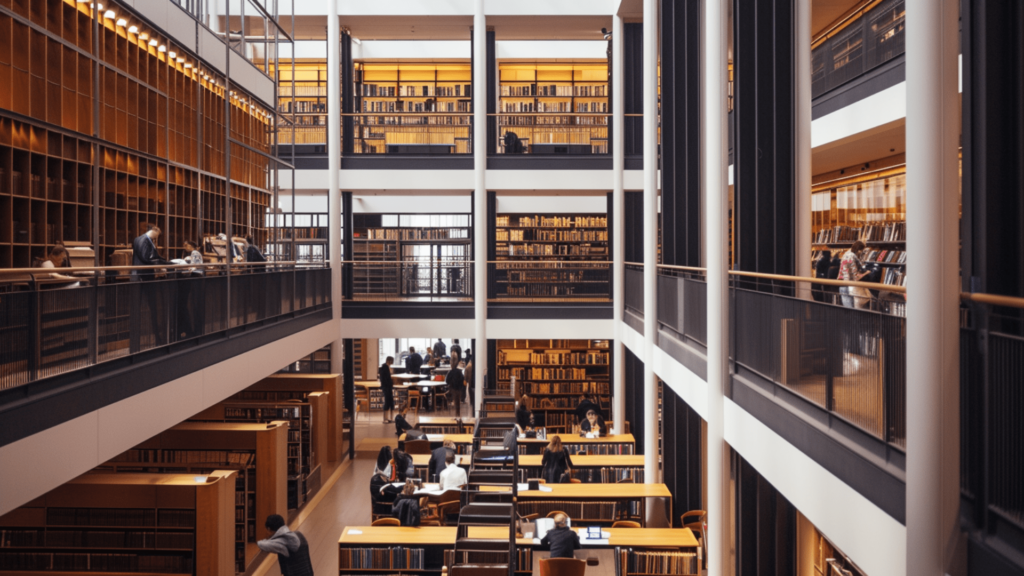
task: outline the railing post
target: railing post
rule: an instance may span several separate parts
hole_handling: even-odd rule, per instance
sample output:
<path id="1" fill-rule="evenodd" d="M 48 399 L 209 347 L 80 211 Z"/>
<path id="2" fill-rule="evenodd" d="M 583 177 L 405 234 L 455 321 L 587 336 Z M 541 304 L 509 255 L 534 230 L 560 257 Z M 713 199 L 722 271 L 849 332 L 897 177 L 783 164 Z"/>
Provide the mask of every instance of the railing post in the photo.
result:
<path id="1" fill-rule="evenodd" d="M 34 281 L 32 284 L 32 295 L 30 299 L 29 322 L 29 360 L 28 365 L 29 383 L 38 379 L 38 371 L 40 362 L 41 324 L 40 292 L 37 285 Z"/>
<path id="2" fill-rule="evenodd" d="M 98 315 L 99 291 L 99 273 L 94 271 L 93 285 L 91 289 L 90 302 L 88 309 L 87 332 L 88 362 L 90 366 L 95 365 L 97 361 L 97 343 L 99 335 Z"/>

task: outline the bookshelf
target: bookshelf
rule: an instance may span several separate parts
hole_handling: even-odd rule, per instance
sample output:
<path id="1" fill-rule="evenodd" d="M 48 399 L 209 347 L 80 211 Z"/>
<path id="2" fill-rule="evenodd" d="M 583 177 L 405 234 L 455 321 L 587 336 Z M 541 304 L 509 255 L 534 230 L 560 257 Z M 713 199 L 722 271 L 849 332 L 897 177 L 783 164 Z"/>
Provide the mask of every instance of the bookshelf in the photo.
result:
<path id="1" fill-rule="evenodd" d="M 816 260 L 825 254 L 841 256 L 857 240 L 864 242 L 866 248 L 859 256 L 866 266 L 877 265 L 882 268 L 878 281 L 883 284 L 906 285 L 906 176 L 903 169 L 891 169 L 870 177 L 856 177 L 814 188 L 812 192 L 812 259 Z"/>
<path id="2" fill-rule="evenodd" d="M 279 133 L 279 144 L 326 144 L 327 94 L 327 60 L 299 59 L 294 62 L 294 75 L 290 61 L 279 61 L 278 113 L 288 118 Z M 294 142 L 292 127 L 289 123 L 295 119 Z M 292 84 L 294 78 L 294 93 Z"/>
<path id="3" fill-rule="evenodd" d="M 701 557 L 697 551 L 638 550 L 633 548 L 620 548 L 618 552 L 620 567 L 619 573 L 623 576 L 676 575 L 696 576 L 701 573 Z"/>
<path id="4" fill-rule="evenodd" d="M 236 472 L 218 471 L 208 475 L 176 474 L 86 474 L 63 485 L 0 518 L 0 570 L 33 573 L 83 574 L 101 572 L 127 574 L 193 574 L 197 576 L 226 576 L 235 573 L 233 527 Z"/>
<path id="5" fill-rule="evenodd" d="M 455 547 L 455 527 L 420 527 L 360 527 L 357 534 L 351 534 L 348 527 L 339 539 L 339 571 L 341 575 L 380 574 L 409 574 L 440 575 L 445 564 L 446 554 Z M 390 528 L 381 530 L 375 528 Z"/>
<path id="6" fill-rule="evenodd" d="M 607 214 L 555 215 L 517 214 L 498 214 L 496 218 L 495 239 L 494 294 L 495 298 L 608 298 L 610 294 L 610 272 L 608 266 L 600 263 L 609 260 L 609 251 Z"/>
<path id="7" fill-rule="evenodd" d="M 545 426 L 549 433 L 570 433 L 577 422 L 573 411 L 582 399 L 582 392 L 593 392 L 596 402 L 604 408 L 611 406 L 610 365 L 609 342 L 604 340 L 498 340 L 496 364 L 498 394 L 512 393 L 512 377 L 517 381 L 514 392 L 517 399 L 526 393 L 531 399 L 530 407 L 539 426 Z"/>
<path id="8" fill-rule="evenodd" d="M 331 461 L 338 461 L 342 459 L 345 425 L 344 420 L 345 412 L 344 395 L 341 375 L 329 373 L 330 363 L 330 346 L 315 352 L 311 356 L 315 365 L 324 364 L 318 373 L 280 373 L 269 376 L 230 398 L 230 400 L 283 402 L 289 400 L 299 400 L 308 401 L 312 393 L 327 393 L 327 411 L 326 415 L 327 439 L 327 458 Z M 299 364 L 304 363 L 307 359 L 300 359 Z"/>
<path id="9" fill-rule="evenodd" d="M 608 67 L 606 63 L 575 64 L 510 64 L 499 64 L 499 111 L 504 114 L 523 114 L 523 116 L 499 116 L 499 143 L 507 132 L 513 132 L 528 145 L 528 153 L 608 154 L 608 118 L 599 116 L 576 116 L 575 114 L 610 114 Z"/>
<path id="10" fill-rule="evenodd" d="M 307 263 L 319 263 L 326 262 L 329 255 L 329 234 L 328 213 L 287 213 L 270 211 L 265 215 L 266 225 L 273 241 L 268 242 L 265 254 L 269 260 L 295 261 Z M 295 247 L 295 259 L 291 257 L 293 243 Z"/>
<path id="11" fill-rule="evenodd" d="M 308 355 L 303 357 L 279 371 L 279 373 L 302 374 L 329 374 L 331 369 L 331 346 L 328 345 Z"/>
<path id="12" fill-rule="evenodd" d="M 356 265 L 353 271 L 353 285 L 357 295 L 447 296 L 462 296 L 471 293 L 470 262 L 472 231 L 470 214 L 353 214 L 353 261 L 358 262 L 395 262 L 395 264 L 376 264 Z"/>
<path id="13" fill-rule="evenodd" d="M 453 62 L 434 64 L 380 63 L 355 63 L 355 110 L 364 116 L 356 116 L 354 124 L 357 154 L 470 154 L 471 117 L 467 115 L 390 116 L 386 113 L 471 113 L 472 76 L 470 63 Z"/>
<path id="14" fill-rule="evenodd" d="M 0 267 L 27 267 L 57 241 L 87 242 L 96 249 L 100 264 L 108 264 L 114 251 L 125 248 L 151 224 L 164 229 L 161 252 L 166 257 L 176 257 L 184 239 L 198 240 L 202 231 L 223 231 L 226 221 L 225 117 L 226 81 L 132 16 L 131 11 L 113 2 L 106 8 L 133 22 L 131 29 L 105 17 L 99 24 L 98 52 L 93 55 L 93 27 L 88 4 L 65 1 L 18 2 L 0 16 Z M 251 231 L 261 244 L 266 239 L 261 216 L 269 201 L 268 182 L 269 164 L 263 157 L 236 146 L 232 148 L 232 205 L 235 230 Z M 238 92 L 230 97 L 232 136 L 258 150 L 270 152 L 270 122 L 268 111 Z M 101 66 L 97 83 L 92 74 L 94 60 Z M 94 116 L 93 103 L 99 101 L 99 117 Z M 90 140 L 95 126 L 100 141 Z"/>

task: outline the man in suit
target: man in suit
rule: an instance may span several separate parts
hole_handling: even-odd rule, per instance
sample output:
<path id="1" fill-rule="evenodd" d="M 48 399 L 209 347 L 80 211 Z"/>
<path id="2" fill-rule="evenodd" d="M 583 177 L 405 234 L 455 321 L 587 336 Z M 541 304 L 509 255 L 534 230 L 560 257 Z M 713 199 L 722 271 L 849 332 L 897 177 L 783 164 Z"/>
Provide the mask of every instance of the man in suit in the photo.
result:
<path id="1" fill-rule="evenodd" d="M 155 265 L 168 264 L 167 260 L 161 257 L 157 250 L 156 243 L 161 233 L 160 227 L 150 226 L 146 233 L 136 238 L 133 242 L 133 266 L 150 266 Z M 152 280 L 155 274 L 151 271 L 132 270 L 131 274 L 131 278 L 134 282 Z"/>
<path id="2" fill-rule="evenodd" d="M 568 527 L 567 517 L 563 514 L 557 514 L 554 518 L 555 528 L 547 532 L 541 542 L 542 547 L 547 547 L 550 551 L 550 558 L 574 558 L 574 551 L 581 548 L 579 537 L 575 531 Z"/>
<path id="3" fill-rule="evenodd" d="M 447 348 L 440 337 L 437 341 L 433 346 L 433 357 L 437 359 L 438 363 L 446 354 Z"/>
<path id="4" fill-rule="evenodd" d="M 146 287 L 139 283 L 155 280 L 154 270 L 132 270 L 131 279 L 135 284 L 133 288 L 133 308 L 140 311 L 144 308 L 148 308 L 149 326 L 144 326 L 143 314 L 132 314 L 132 320 L 134 327 L 130 341 L 130 347 L 133 353 L 141 350 L 144 336 L 147 345 L 161 346 L 167 342 L 167 324 L 165 315 L 162 311 L 168 293 L 163 286 L 153 285 Z M 169 262 L 158 254 L 156 243 L 161 233 L 160 227 L 150 226 L 145 234 L 139 236 L 133 242 L 133 266 L 144 266 L 165 265 Z"/>
<path id="5" fill-rule="evenodd" d="M 415 347 L 411 346 L 409 349 L 409 354 L 406 358 L 406 369 L 409 374 L 419 374 L 424 361 L 422 357 L 416 352 Z"/>
<path id="6" fill-rule="evenodd" d="M 442 446 L 433 451 L 428 464 L 428 472 L 431 482 L 435 481 L 446 468 L 446 461 L 448 454 L 455 456 L 455 443 L 450 439 L 446 439 Z"/>

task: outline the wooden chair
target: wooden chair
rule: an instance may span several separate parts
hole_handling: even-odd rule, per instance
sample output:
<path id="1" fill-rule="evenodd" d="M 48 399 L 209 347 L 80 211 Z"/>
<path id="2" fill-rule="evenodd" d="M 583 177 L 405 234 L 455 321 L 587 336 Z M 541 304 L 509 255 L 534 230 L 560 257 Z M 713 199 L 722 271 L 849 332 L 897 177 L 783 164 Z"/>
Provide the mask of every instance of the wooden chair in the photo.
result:
<path id="1" fill-rule="evenodd" d="M 360 405 L 364 408 L 367 414 L 367 420 L 370 420 L 370 397 L 369 388 L 364 385 L 355 384 L 354 400 L 355 418 L 357 421 L 360 410 Z"/>
<path id="2" fill-rule="evenodd" d="M 611 528 L 641 528 L 642 526 L 640 522 L 623 520 L 613 522 Z"/>
<path id="3" fill-rule="evenodd" d="M 561 514 L 565 515 L 567 518 L 571 518 L 568 514 L 562 511 L 557 510 L 549 512 L 546 516 L 546 518 L 554 518 L 556 515 Z"/>
<path id="4" fill-rule="evenodd" d="M 414 412 L 417 419 L 418 419 L 419 413 L 422 403 L 422 396 L 420 390 L 413 388 L 409 388 L 407 394 L 407 406 L 410 408 L 416 407 Z"/>
<path id="5" fill-rule="evenodd" d="M 412 454 L 427 455 L 431 454 L 430 445 L 430 441 L 426 439 L 420 440 L 408 440 L 404 442 L 404 448 L 406 453 L 412 455 Z"/>
<path id="6" fill-rule="evenodd" d="M 371 526 L 399 526 L 401 525 L 400 521 L 396 518 L 392 517 L 386 517 L 375 520 L 371 524 Z"/>
<path id="7" fill-rule="evenodd" d="M 688 528 L 698 533 L 698 538 L 703 528 L 703 524 L 706 517 L 706 511 L 700 510 L 693 510 L 685 513 L 680 516 L 680 521 L 683 528 Z M 688 523 L 687 518 L 691 518 Z"/>
<path id="8" fill-rule="evenodd" d="M 586 561 L 573 558 L 545 558 L 539 560 L 540 570 L 540 576 L 584 576 L 586 568 Z"/>
<path id="9" fill-rule="evenodd" d="M 442 525 L 448 525 L 448 518 L 452 516 L 458 516 L 461 508 L 461 503 L 458 499 L 454 501 L 446 502 L 442 503 L 437 506 L 436 513 Z"/>
<path id="10" fill-rule="evenodd" d="M 443 386 L 438 389 L 434 395 L 435 406 L 434 407 L 435 411 L 440 409 L 440 406 L 443 402 L 446 411 L 449 407 L 448 388 L 447 386 Z"/>
<path id="11" fill-rule="evenodd" d="M 581 484 L 582 482 L 582 480 L 577 478 L 570 478 L 570 483 L 573 484 Z"/>

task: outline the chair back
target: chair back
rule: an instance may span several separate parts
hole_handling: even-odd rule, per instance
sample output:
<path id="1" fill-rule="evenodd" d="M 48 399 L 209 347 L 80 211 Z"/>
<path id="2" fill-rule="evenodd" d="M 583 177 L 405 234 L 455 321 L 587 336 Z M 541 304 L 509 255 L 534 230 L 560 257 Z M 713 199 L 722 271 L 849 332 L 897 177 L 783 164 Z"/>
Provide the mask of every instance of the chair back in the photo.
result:
<path id="1" fill-rule="evenodd" d="M 619 520 L 621 521 L 616 521 L 612 524 L 611 528 L 641 528 L 642 526 L 639 522 L 633 521 Z"/>
<path id="2" fill-rule="evenodd" d="M 426 439 L 420 440 L 408 440 L 404 442 L 405 451 L 409 454 L 431 454 L 430 445 L 430 441 Z"/>
<path id="3" fill-rule="evenodd" d="M 681 515 L 680 520 L 683 528 L 689 528 L 692 530 L 701 530 L 703 527 L 703 523 L 706 516 L 706 511 L 702 510 L 691 510 Z"/>
<path id="4" fill-rule="evenodd" d="M 545 558 L 539 560 L 540 570 L 540 576 L 583 576 L 585 573 L 586 565 L 586 561 L 573 558 Z"/>
<path id="5" fill-rule="evenodd" d="M 372 522 L 370 526 L 399 526 L 401 525 L 400 521 L 396 518 L 390 517 L 381 518 Z"/>

